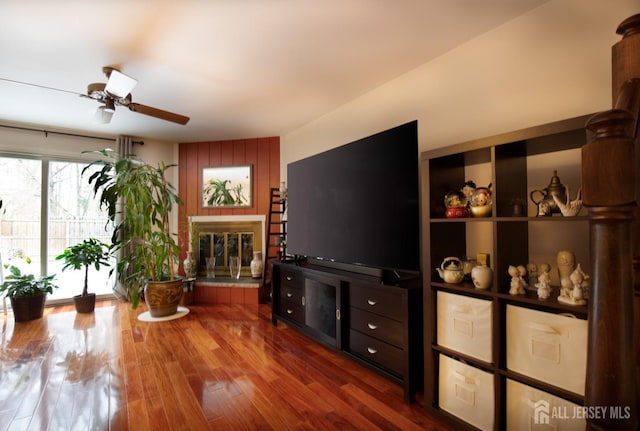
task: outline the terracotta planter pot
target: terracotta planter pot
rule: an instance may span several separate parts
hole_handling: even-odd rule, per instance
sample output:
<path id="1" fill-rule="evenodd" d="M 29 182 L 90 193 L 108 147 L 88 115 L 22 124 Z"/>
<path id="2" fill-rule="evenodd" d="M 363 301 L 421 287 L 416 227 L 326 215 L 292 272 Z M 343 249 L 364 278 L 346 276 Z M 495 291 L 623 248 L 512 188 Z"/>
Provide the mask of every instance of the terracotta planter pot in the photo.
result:
<path id="1" fill-rule="evenodd" d="M 14 318 L 16 322 L 23 322 L 42 318 L 46 299 L 46 294 L 23 297 L 11 297 L 10 300 L 12 309 L 14 314 Z"/>
<path id="2" fill-rule="evenodd" d="M 149 312 L 152 317 L 160 317 L 169 316 L 175 314 L 183 294 L 183 282 L 181 278 L 176 280 L 152 282 L 148 282 L 145 286 L 144 291 L 144 296 Z"/>
<path id="3" fill-rule="evenodd" d="M 96 296 L 95 293 L 90 293 L 86 296 L 78 295 L 73 297 L 74 304 L 75 306 L 76 312 L 81 313 L 90 313 L 94 311 L 95 307 Z"/>

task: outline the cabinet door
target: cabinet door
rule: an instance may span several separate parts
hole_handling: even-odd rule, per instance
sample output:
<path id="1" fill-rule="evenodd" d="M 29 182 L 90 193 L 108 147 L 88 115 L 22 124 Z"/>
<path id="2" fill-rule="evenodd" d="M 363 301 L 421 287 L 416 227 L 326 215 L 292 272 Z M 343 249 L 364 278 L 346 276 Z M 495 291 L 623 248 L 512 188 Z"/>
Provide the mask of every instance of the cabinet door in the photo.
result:
<path id="1" fill-rule="evenodd" d="M 304 308 L 305 316 L 304 320 L 305 326 L 315 337 L 329 345 L 340 348 L 341 346 L 341 327 L 340 323 L 341 319 L 341 283 L 339 279 L 310 272 L 305 273 L 304 286 Z"/>

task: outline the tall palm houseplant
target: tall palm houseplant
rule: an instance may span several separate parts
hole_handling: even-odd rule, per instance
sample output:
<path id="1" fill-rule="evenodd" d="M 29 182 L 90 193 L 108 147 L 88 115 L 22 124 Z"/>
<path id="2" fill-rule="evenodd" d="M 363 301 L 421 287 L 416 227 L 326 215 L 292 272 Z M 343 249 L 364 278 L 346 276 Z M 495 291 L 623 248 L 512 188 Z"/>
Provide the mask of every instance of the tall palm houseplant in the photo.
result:
<path id="1" fill-rule="evenodd" d="M 116 267 L 119 281 L 125 286 L 134 309 L 138 307 L 142 291 L 152 317 L 158 317 L 170 315 L 176 312 L 182 293 L 182 279 L 177 276 L 176 271 L 181 248 L 177 243 L 177 235 L 171 231 L 170 213 L 175 205 L 181 205 L 182 201 L 166 177 L 166 172 L 175 165 L 162 162 L 155 166 L 146 163 L 134 155 L 122 155 L 111 150 L 93 151 L 99 158 L 85 167 L 82 172 L 92 171 L 96 167 L 100 168 L 89 176 L 88 181 L 103 208 L 107 210 L 109 219 L 115 228 L 112 237 L 112 249 L 119 255 Z"/>

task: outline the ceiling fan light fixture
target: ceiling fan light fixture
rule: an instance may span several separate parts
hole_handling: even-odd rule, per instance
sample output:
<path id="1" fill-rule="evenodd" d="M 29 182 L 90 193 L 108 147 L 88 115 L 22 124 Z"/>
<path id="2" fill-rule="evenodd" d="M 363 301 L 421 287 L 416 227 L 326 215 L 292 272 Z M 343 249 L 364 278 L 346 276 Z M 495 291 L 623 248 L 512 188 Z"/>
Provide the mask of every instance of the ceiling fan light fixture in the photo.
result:
<path id="1" fill-rule="evenodd" d="M 109 98 L 108 98 L 105 100 L 104 111 L 107 112 L 111 113 L 112 116 L 115 111 L 115 104 L 113 99 Z"/>
<path id="2" fill-rule="evenodd" d="M 104 105 L 100 105 L 97 109 L 94 115 L 94 123 L 101 124 L 109 124 L 113 115 L 115 111 L 114 109 L 109 109 Z"/>

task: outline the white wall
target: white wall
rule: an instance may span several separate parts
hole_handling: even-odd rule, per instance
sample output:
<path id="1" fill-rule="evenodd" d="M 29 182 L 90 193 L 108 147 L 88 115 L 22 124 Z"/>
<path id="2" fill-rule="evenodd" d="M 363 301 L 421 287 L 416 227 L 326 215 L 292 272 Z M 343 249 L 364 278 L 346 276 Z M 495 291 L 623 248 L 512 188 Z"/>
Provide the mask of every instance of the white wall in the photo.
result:
<path id="1" fill-rule="evenodd" d="M 96 155 L 88 154 L 82 154 L 83 151 L 101 150 L 106 148 L 117 149 L 114 136 L 105 135 L 101 136 L 111 140 L 103 140 L 53 133 L 46 133 L 35 131 L 0 127 L 0 152 L 4 152 L 51 157 L 58 157 L 90 162 L 96 159 Z M 174 143 L 134 138 L 137 141 L 143 141 L 144 145 L 134 145 L 134 152 L 145 161 L 155 166 L 158 162 L 163 161 L 168 164 L 177 163 L 178 159 L 178 144 Z M 178 170 L 177 166 L 169 171 L 169 180 L 178 191 Z M 177 233 L 178 217 L 178 209 L 174 209 L 172 216 L 173 230 Z M 31 128 L 31 126 L 20 124 L 14 125 L 21 128 Z M 66 131 L 49 128 L 47 130 L 66 133 Z M 33 126 L 32 129 L 43 130 L 41 126 Z M 2 123 L 10 126 L 12 123 Z M 78 132 L 68 132 L 73 134 Z"/>
<path id="2" fill-rule="evenodd" d="M 14 126 L 18 128 L 0 127 L 0 152 L 40 155 L 51 157 L 59 157 L 90 161 L 96 159 L 95 155 L 81 153 L 85 151 L 100 150 L 107 148 L 116 149 L 115 136 L 103 135 L 90 135 L 105 138 L 106 140 L 75 136 L 85 134 L 81 132 L 68 131 L 51 128 L 45 128 L 50 133 L 44 133 L 41 126 L 32 126 L 21 124 L 2 123 L 8 126 Z M 133 140 L 145 142 L 143 146 L 134 145 L 134 150 L 143 160 L 154 165 L 161 161 L 168 163 L 177 163 L 178 145 L 173 143 L 135 138 Z M 177 184 L 177 168 L 176 170 L 174 185 Z M 69 133 L 68 135 L 62 135 L 54 132 Z M 31 128 L 38 131 L 23 130 Z"/>
<path id="3" fill-rule="evenodd" d="M 287 163 L 358 139 L 418 118 L 419 151 L 422 151 L 608 109 L 611 105 L 611 46 L 620 40 L 615 28 L 626 18 L 640 12 L 640 0 L 553 0 L 419 67 L 288 134 L 281 137 L 281 174 L 285 179 Z"/>

